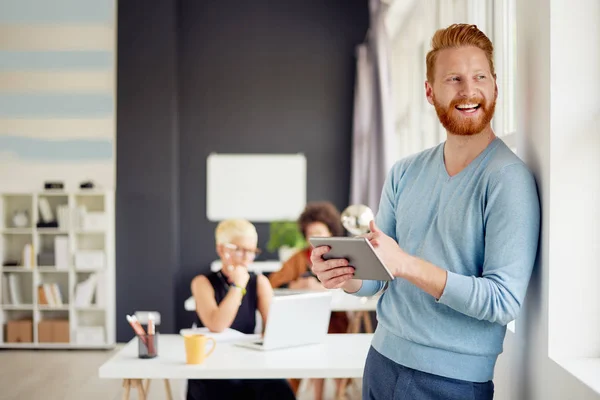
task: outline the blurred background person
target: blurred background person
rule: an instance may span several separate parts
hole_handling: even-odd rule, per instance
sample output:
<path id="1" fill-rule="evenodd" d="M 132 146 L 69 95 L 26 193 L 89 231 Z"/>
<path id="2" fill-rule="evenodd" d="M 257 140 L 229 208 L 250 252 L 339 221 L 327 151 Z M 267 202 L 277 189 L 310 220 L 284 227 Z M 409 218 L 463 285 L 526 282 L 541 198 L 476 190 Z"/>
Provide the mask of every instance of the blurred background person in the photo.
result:
<path id="1" fill-rule="evenodd" d="M 311 271 L 310 257 L 312 248 L 309 243 L 305 248 L 296 253 L 282 265 L 281 269 L 269 275 L 269 280 L 273 288 L 285 287 L 295 290 L 326 290 Z M 308 238 L 315 236 L 321 237 L 344 236 L 345 231 L 341 223 L 341 214 L 331 202 L 309 202 L 298 219 L 299 228 L 308 243 Z M 332 312 L 329 326 L 328 333 L 347 333 L 349 322 L 346 312 Z M 323 399 L 324 379 L 313 379 L 314 391 L 314 399 L 319 400 Z M 300 384 L 300 379 L 291 379 L 290 383 L 295 394 Z M 339 380 L 336 380 L 336 386 L 339 386 Z"/>
<path id="2" fill-rule="evenodd" d="M 270 283 L 265 276 L 249 273 L 247 268 L 252 263 L 259 251 L 257 247 L 258 236 L 254 225 L 248 221 L 239 219 L 221 221 L 216 228 L 216 250 L 222 262 L 222 269 L 217 272 L 196 276 L 191 283 L 191 290 L 196 303 L 197 323 L 214 332 L 221 332 L 229 327 L 245 334 L 254 334 L 256 327 L 256 311 L 260 313 L 265 327 L 268 316 L 268 312 L 273 293 Z M 193 380 L 188 380 L 187 400 L 226 399 L 294 399 L 295 396 L 286 381 L 273 379 L 265 380 L 258 379 L 248 380 L 239 379 L 231 380 Z"/>

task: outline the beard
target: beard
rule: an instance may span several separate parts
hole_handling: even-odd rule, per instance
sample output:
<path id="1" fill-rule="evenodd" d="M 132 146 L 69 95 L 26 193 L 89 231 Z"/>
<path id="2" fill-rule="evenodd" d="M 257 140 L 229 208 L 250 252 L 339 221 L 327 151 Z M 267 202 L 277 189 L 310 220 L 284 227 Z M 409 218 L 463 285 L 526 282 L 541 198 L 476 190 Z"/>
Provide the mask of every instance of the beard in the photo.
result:
<path id="1" fill-rule="evenodd" d="M 475 135 L 483 131 L 492 120 L 495 110 L 496 100 L 494 99 L 490 104 L 481 97 L 475 97 L 467 99 L 454 99 L 446 108 L 433 97 L 434 106 L 437 114 L 440 121 L 447 131 L 453 134 L 461 136 L 468 136 Z M 456 106 L 468 104 L 478 104 L 480 108 L 475 112 L 476 116 L 461 115 L 461 112 L 456 109 Z"/>

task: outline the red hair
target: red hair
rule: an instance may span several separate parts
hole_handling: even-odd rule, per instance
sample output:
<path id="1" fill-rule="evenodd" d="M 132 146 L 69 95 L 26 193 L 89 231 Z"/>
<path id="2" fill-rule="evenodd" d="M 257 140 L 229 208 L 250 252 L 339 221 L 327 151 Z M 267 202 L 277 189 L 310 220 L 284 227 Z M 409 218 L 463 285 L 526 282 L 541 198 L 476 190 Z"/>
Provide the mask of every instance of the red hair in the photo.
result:
<path id="1" fill-rule="evenodd" d="M 431 41 L 431 48 L 426 57 L 427 78 L 428 82 L 433 83 L 435 72 L 435 62 L 438 54 L 441 50 L 469 46 L 473 46 L 483 50 L 489 62 L 491 74 L 495 77 L 493 57 L 493 47 L 492 43 L 488 37 L 474 25 L 464 24 L 453 24 L 446 28 L 436 31 Z"/>

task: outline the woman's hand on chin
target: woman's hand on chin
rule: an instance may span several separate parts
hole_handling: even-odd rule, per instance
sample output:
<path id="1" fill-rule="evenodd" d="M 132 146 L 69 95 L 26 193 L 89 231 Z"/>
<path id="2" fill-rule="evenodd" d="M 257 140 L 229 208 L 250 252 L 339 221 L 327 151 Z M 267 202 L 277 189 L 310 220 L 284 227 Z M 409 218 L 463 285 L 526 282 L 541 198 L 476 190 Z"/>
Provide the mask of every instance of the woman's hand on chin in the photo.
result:
<path id="1" fill-rule="evenodd" d="M 229 272 L 230 280 L 237 286 L 245 289 L 249 280 L 249 274 L 247 268 L 242 266 L 238 266 L 233 268 L 233 270 Z"/>

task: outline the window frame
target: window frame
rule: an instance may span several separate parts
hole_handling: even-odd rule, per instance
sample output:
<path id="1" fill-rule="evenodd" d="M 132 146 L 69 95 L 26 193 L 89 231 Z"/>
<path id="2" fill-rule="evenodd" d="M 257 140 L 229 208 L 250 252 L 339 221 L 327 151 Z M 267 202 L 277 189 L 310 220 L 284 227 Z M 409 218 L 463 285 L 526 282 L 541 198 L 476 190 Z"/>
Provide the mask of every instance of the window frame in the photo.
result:
<path id="1" fill-rule="evenodd" d="M 491 13 L 492 25 L 492 40 L 494 44 L 494 59 L 499 93 L 496 108 L 496 114 L 492 123 L 495 132 L 516 154 L 517 150 L 516 103 L 516 60 L 517 53 L 516 34 L 516 0 L 498 0 L 494 1 L 488 0 L 487 4 Z"/>

